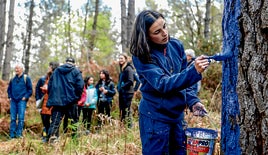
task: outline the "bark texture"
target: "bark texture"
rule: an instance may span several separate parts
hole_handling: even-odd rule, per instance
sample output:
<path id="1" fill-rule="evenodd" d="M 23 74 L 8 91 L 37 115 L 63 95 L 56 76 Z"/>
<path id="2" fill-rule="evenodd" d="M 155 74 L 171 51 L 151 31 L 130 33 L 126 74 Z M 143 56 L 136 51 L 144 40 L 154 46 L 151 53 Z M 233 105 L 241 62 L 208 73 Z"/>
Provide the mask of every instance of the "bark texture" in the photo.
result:
<path id="1" fill-rule="evenodd" d="M 9 81 L 11 70 L 11 65 L 10 63 L 12 59 L 12 55 L 14 46 L 13 39 L 13 35 L 15 23 L 14 18 L 14 12 L 15 0 L 10 0 L 9 10 L 9 14 L 8 18 L 9 20 L 8 25 L 8 29 L 6 43 L 6 49 L 4 62 L 3 67 L 2 79 L 7 81 L 8 79 Z"/>
<path id="2" fill-rule="evenodd" d="M 4 53 L 5 37 L 5 32 L 6 28 L 5 30 L 6 20 L 6 0 L 0 0 L 0 73 L 2 70 L 2 62 Z"/>
<path id="3" fill-rule="evenodd" d="M 239 77 L 237 90 L 239 94 L 239 101 L 241 109 L 240 122 L 240 141 L 242 152 L 242 154 L 261 155 L 268 154 L 268 84 L 268 0 L 241 0 L 241 7 L 240 30 L 242 35 L 239 59 L 240 60 L 239 67 Z"/>

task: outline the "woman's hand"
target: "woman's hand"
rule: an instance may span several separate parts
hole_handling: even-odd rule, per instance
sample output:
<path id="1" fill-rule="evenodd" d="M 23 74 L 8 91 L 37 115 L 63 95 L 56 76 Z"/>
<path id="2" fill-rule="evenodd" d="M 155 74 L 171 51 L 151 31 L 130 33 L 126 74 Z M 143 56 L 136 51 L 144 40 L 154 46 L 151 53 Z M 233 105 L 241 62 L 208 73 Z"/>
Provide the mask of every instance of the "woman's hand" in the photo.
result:
<path id="1" fill-rule="evenodd" d="M 198 73 L 201 73 L 205 71 L 205 70 L 209 65 L 210 64 L 207 58 L 207 56 L 202 55 L 198 57 L 195 59 L 195 64 L 194 64 L 196 69 Z"/>
<path id="2" fill-rule="evenodd" d="M 203 116 L 207 115 L 207 112 L 205 107 L 202 103 L 198 102 L 196 103 L 192 106 L 192 111 L 195 116 L 199 116 L 203 117 Z"/>

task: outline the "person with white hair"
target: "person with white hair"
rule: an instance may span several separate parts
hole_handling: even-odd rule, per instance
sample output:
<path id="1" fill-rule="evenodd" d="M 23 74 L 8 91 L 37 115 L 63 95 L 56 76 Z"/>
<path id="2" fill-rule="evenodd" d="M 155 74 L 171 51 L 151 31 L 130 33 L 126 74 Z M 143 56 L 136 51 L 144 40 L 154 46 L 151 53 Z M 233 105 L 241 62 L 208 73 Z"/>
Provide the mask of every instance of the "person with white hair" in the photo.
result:
<path id="1" fill-rule="evenodd" d="M 187 49 L 186 48 L 185 53 L 187 57 L 187 62 L 192 62 L 195 58 L 195 51 L 192 49 Z"/>
<path id="2" fill-rule="evenodd" d="M 7 91 L 8 95 L 8 98 L 10 102 L 10 120 L 11 118 L 10 125 L 10 138 L 20 138 L 22 137 L 22 133 L 23 131 L 25 114 L 27 102 L 31 96 L 32 94 L 32 85 L 31 78 L 25 74 L 24 73 L 24 65 L 21 63 L 17 63 L 15 66 L 15 71 L 16 75 L 10 80 Z M 18 118 L 18 122 L 17 124 L 17 120 Z"/>
<path id="3" fill-rule="evenodd" d="M 185 52 L 187 59 L 187 64 L 188 68 L 192 63 L 193 65 L 193 63 L 195 59 L 195 51 L 192 49 L 186 49 Z M 201 88 L 201 80 L 199 81 L 191 87 L 195 90 L 195 91 L 198 96 L 198 94 Z"/>

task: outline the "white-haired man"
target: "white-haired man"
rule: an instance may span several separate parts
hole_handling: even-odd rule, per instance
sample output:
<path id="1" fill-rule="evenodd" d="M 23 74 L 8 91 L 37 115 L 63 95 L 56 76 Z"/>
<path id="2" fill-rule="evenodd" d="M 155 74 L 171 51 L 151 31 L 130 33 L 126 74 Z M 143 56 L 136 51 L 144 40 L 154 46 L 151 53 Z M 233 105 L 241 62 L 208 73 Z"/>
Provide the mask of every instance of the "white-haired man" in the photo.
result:
<path id="1" fill-rule="evenodd" d="M 186 66 L 190 66 L 192 63 L 193 65 L 193 63 L 195 59 L 195 51 L 192 49 L 186 49 L 185 52 L 187 57 L 187 61 L 188 65 Z M 191 87 L 195 90 L 196 94 L 198 94 L 200 90 L 201 86 L 201 81 L 199 81 L 194 85 Z"/>
<path id="2" fill-rule="evenodd" d="M 8 98 L 10 101 L 10 119 L 11 117 L 10 126 L 10 138 L 18 138 L 22 137 L 22 133 L 23 131 L 25 114 L 27 101 L 31 97 L 32 93 L 32 83 L 30 77 L 24 74 L 24 65 L 21 63 L 17 63 L 15 66 L 15 70 L 16 74 L 15 77 L 10 80 L 7 91 L 8 93 Z M 18 124 L 17 122 L 16 124 L 17 120 L 18 118 Z"/>

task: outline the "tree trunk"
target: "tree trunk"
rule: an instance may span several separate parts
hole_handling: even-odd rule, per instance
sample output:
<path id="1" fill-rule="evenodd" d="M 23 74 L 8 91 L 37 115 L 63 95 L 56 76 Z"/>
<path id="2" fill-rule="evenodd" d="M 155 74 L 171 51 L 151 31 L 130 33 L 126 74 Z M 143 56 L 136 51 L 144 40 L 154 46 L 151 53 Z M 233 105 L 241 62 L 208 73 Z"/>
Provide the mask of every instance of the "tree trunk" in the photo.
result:
<path id="1" fill-rule="evenodd" d="M 91 51 L 87 50 L 87 46 L 86 46 L 88 42 L 87 38 L 86 40 L 86 35 L 88 35 L 88 31 L 87 27 L 88 17 L 90 11 L 89 7 L 90 3 L 90 0 L 87 0 L 87 2 L 85 6 L 85 11 L 84 24 L 82 38 L 82 44 L 81 49 L 82 47 L 81 54 L 81 60 L 83 56 L 84 57 L 85 54 L 86 56 L 86 62 L 87 66 L 86 69 L 89 70 L 90 70 L 89 66 L 88 66 L 90 58 L 91 60 L 90 52 Z"/>
<path id="2" fill-rule="evenodd" d="M 5 80 L 9 80 L 10 76 L 11 69 L 11 65 L 10 63 L 12 59 L 12 52 L 14 47 L 13 38 L 13 34 L 15 22 L 14 19 L 14 8 L 15 0 L 10 0 L 9 13 L 9 21 L 8 25 L 7 40 L 5 56 L 4 62 L 3 69 L 2 79 Z"/>
<path id="3" fill-rule="evenodd" d="M 209 35 L 210 25 L 210 12 L 211 4 L 211 0 L 206 0 L 206 8 L 205 12 L 206 10 L 205 14 L 204 25 L 204 37 L 205 39 L 209 39 Z"/>
<path id="4" fill-rule="evenodd" d="M 222 115 L 221 121 L 222 119 L 221 128 L 221 150 L 223 154 L 230 155 L 240 155 L 241 150 L 239 144 L 239 138 L 240 132 L 238 121 L 239 114 L 239 109 L 238 96 L 236 90 L 238 74 L 238 67 L 237 63 L 238 59 L 240 35 L 238 19 L 240 15 L 240 0 L 224 0 L 224 11 L 222 23 L 223 33 L 223 43 L 222 54 L 228 58 L 228 59 L 223 62 L 222 87 Z"/>
<path id="5" fill-rule="evenodd" d="M 266 0 L 253 1 L 249 0 L 241 0 L 241 7 L 242 13 L 240 23 L 240 27 L 242 35 L 239 59 L 240 59 L 239 68 L 239 79 L 238 84 L 239 100 L 241 108 L 240 125 L 241 129 L 240 142 L 242 150 L 242 154 L 259 155 L 264 155 L 268 154 L 268 91 L 268 28 L 268 1 Z"/>
<path id="6" fill-rule="evenodd" d="M 73 50 L 72 45 L 71 30 L 71 9 L 70 0 L 68 0 L 68 20 L 67 29 L 68 41 L 68 45 L 67 50 L 68 48 L 68 53 L 69 53 L 71 57 L 73 53 L 72 53 L 73 51 L 72 52 L 72 48 Z"/>
<path id="7" fill-rule="evenodd" d="M 129 48 L 131 37 L 132 27 L 134 23 L 135 17 L 135 0 L 129 0 L 128 5 L 128 11 L 127 26 L 127 41 L 126 48 L 129 52 L 129 50 L 130 46 Z"/>
<path id="8" fill-rule="evenodd" d="M 31 42 L 32 36 L 32 29 L 33 21 L 34 5 L 34 0 L 31 0 L 31 2 L 29 12 L 29 19 L 27 27 L 27 31 L 26 35 L 27 33 L 25 40 L 27 40 L 23 43 L 25 43 L 25 47 L 27 47 L 23 50 L 25 51 L 25 56 L 23 61 L 25 64 L 25 69 L 24 73 L 27 74 L 29 73 L 30 57 Z"/>
<path id="9" fill-rule="evenodd" d="M 5 37 L 6 36 L 5 33 L 6 17 L 6 0 L 0 0 L 0 73 L 2 70 L 2 62 L 4 53 Z"/>
<path id="10" fill-rule="evenodd" d="M 127 48 L 127 23 L 126 8 L 126 4 L 125 0 L 121 0 L 121 42 L 122 50 L 124 53 Z"/>
<path id="11" fill-rule="evenodd" d="M 95 12 L 93 21 L 91 34 L 89 48 L 91 52 L 93 52 L 95 45 L 95 41 L 97 33 L 97 23 L 99 11 L 99 0 L 96 0 L 95 3 Z"/>

